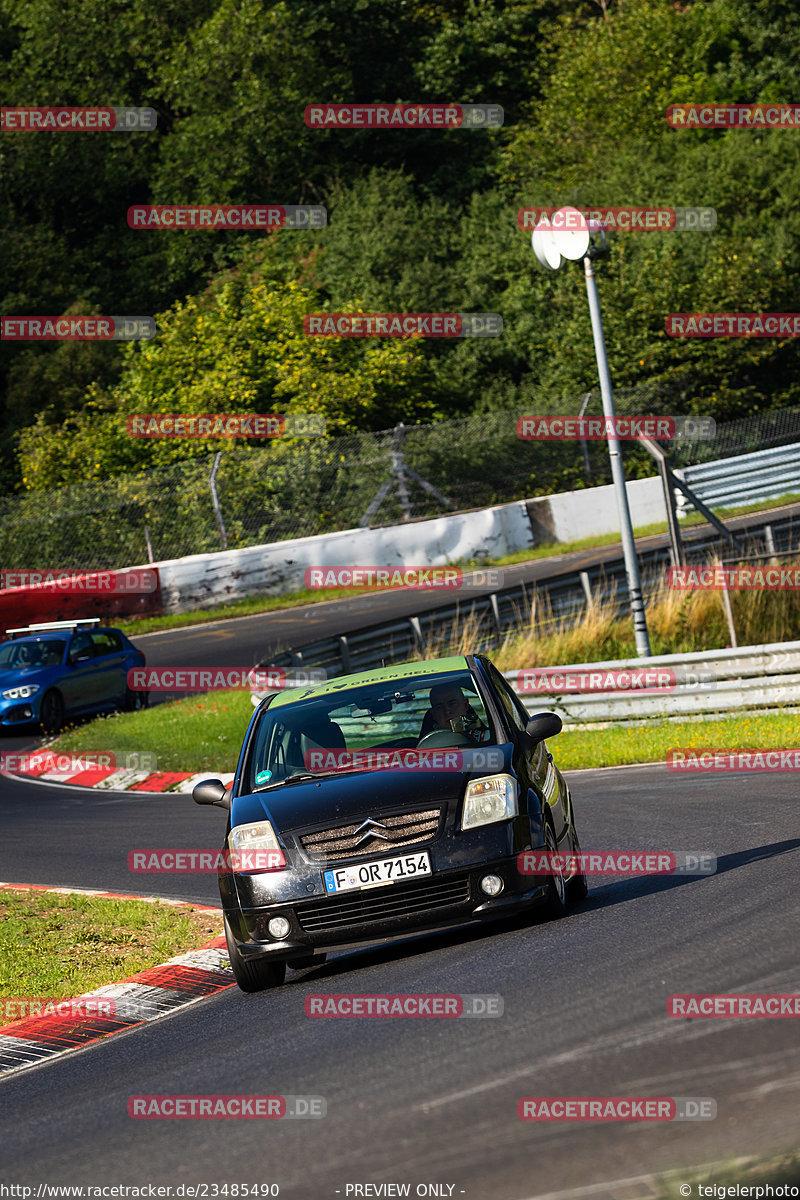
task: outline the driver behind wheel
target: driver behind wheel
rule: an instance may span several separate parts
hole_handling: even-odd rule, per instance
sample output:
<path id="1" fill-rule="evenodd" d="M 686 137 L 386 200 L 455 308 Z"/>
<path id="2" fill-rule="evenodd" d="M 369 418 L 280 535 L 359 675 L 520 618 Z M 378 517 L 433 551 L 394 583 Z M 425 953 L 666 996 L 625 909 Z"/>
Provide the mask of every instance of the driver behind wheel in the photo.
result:
<path id="1" fill-rule="evenodd" d="M 489 730 L 483 724 L 458 685 L 443 683 L 431 688 L 429 697 L 430 709 L 423 721 L 421 732 L 421 738 L 438 729 L 464 734 L 477 742 L 487 740 L 490 735 Z"/>

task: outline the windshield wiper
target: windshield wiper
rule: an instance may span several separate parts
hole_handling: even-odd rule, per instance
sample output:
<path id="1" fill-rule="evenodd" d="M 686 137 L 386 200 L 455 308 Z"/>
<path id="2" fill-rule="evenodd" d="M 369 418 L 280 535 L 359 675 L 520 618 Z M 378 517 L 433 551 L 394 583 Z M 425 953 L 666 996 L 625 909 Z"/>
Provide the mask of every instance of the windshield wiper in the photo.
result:
<path id="1" fill-rule="evenodd" d="M 315 772 L 299 771 L 291 774 L 283 779 L 270 781 L 262 787 L 253 789 L 253 793 L 275 788 L 290 783 L 316 780 L 326 776 L 339 773 L 337 772 Z"/>

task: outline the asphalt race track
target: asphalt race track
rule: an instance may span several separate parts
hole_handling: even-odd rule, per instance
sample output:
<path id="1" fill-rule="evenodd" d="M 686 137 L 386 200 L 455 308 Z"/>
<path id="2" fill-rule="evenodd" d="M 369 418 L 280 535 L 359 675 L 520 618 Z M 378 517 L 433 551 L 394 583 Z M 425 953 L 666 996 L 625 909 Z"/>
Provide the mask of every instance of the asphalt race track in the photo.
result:
<path id="1" fill-rule="evenodd" d="M 232 988 L 158 1021 L 0 1082 L 0 1143 L 6 1181 L 24 1184 L 279 1184 L 281 1197 L 346 1198 L 348 1185 L 381 1184 L 440 1185 L 432 1195 L 517 1200 L 597 1184 L 592 1196 L 637 1195 L 606 1182 L 666 1169 L 795 1147 L 800 1058 L 796 1027 L 791 1019 L 677 1019 L 666 1017 L 666 999 L 672 993 L 800 991 L 797 940 L 800 918 L 800 841 L 797 784 L 790 774 L 679 779 L 657 765 L 571 774 L 583 849 L 681 849 L 713 852 L 720 861 L 711 877 L 594 879 L 587 903 L 556 924 L 530 920 L 412 939 L 388 948 L 338 955 L 325 966 L 289 975 L 280 990 L 249 997 Z M 199 809 L 186 797 L 97 794 L 3 779 L 1 805 L 0 878 L 216 899 L 214 877 L 130 876 L 126 856 L 136 846 L 218 846 L 224 831 L 224 813 Z M 714 1121 L 679 1123 L 524 1123 L 517 1118 L 517 1100 L 529 1096 L 711 1096 L 719 1108 Z M 135 1121 L 126 1115 L 129 1095 L 154 1094 L 311 1094 L 327 1099 L 327 1116 L 317 1120 Z M 317 993 L 500 993 L 505 1015 L 492 1019 L 312 1019 L 304 1015 L 304 997 Z"/>

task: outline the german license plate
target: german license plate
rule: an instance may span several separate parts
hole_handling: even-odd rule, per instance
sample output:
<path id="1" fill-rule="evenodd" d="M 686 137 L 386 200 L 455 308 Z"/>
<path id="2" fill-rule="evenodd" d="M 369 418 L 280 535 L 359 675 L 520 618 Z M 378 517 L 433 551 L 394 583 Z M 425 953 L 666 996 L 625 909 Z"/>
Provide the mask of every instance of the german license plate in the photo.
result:
<path id="1" fill-rule="evenodd" d="M 432 874 L 429 853 L 423 852 L 323 871 L 323 875 L 326 892 L 330 894 L 351 890 L 361 890 Z"/>

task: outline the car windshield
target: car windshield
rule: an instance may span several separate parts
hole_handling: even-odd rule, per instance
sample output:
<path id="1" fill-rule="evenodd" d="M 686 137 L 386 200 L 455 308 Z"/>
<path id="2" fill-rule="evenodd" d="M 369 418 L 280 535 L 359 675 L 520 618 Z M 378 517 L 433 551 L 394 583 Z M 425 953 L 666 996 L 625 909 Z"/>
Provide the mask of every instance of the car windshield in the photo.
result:
<path id="1" fill-rule="evenodd" d="M 19 669 L 29 667 L 56 666 L 62 664 L 66 643 L 64 639 L 47 639 L 31 641 L 10 641 L 0 647 L 0 670 Z"/>
<path id="2" fill-rule="evenodd" d="M 350 751 L 359 750 L 438 749 L 448 747 L 466 747 L 496 743 L 496 733 L 469 670 L 439 674 L 385 679 L 270 708 L 262 715 L 245 771 L 244 787 L 250 792 L 290 781 L 352 769 L 369 769 L 369 763 L 380 768 L 379 758 L 353 763 Z"/>

